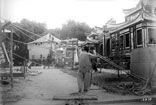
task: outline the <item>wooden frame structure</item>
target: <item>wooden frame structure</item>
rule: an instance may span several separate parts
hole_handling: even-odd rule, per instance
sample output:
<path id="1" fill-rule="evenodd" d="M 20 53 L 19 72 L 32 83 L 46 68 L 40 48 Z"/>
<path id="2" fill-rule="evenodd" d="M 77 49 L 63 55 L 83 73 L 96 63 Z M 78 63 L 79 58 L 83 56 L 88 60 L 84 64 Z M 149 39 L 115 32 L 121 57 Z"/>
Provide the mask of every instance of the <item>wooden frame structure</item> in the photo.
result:
<path id="1" fill-rule="evenodd" d="M 0 67 L 1 65 L 0 69 L 0 75 L 2 82 L 4 77 L 8 77 L 10 78 L 10 82 L 12 88 L 13 86 L 13 78 L 16 77 L 24 77 L 25 79 L 25 74 L 27 70 L 26 66 L 26 62 L 24 62 L 24 68 L 22 72 L 15 73 L 13 70 L 13 33 L 14 35 L 12 28 L 10 32 L 8 29 L 8 33 L 10 34 L 6 34 L 5 32 L 5 28 L 9 25 L 11 24 L 11 22 L 7 22 L 7 23 L 3 25 L 0 29 L 0 38 L 1 36 L 0 45 L 0 49 L 1 47 L 0 52 L 1 50 L 0 59 L 1 57 L 0 61 L 3 61 L 1 62 L 0 63 Z M 4 39 L 5 41 L 6 37 L 10 37 L 10 51 L 7 51 L 6 47 L 5 46 Z M 9 69 L 6 69 L 6 67 L 3 67 L 2 66 L 1 64 L 3 63 L 4 64 L 3 66 L 4 66 L 6 63 L 9 67 Z"/>

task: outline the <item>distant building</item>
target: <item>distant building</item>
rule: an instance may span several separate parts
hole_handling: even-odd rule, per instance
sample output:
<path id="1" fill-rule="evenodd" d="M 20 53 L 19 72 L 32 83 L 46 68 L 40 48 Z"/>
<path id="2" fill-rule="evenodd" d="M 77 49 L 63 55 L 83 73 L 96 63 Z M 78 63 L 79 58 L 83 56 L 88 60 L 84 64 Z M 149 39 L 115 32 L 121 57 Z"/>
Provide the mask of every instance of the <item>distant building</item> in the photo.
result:
<path id="1" fill-rule="evenodd" d="M 30 60 L 38 60 L 43 58 L 43 57 L 47 58 L 48 54 L 49 54 L 55 50 L 58 44 L 58 42 L 59 44 L 61 40 L 52 35 L 48 34 L 32 42 L 28 43 L 29 57 Z"/>
<path id="2" fill-rule="evenodd" d="M 102 41 L 103 37 L 103 28 L 95 26 L 93 31 L 92 32 L 87 34 L 87 39 L 83 45 L 84 46 L 88 46 L 90 50 L 93 48 L 97 51 L 96 52 L 100 53 L 102 55 L 103 52 L 99 52 L 99 49 L 103 48 L 102 42 L 103 40 Z"/>

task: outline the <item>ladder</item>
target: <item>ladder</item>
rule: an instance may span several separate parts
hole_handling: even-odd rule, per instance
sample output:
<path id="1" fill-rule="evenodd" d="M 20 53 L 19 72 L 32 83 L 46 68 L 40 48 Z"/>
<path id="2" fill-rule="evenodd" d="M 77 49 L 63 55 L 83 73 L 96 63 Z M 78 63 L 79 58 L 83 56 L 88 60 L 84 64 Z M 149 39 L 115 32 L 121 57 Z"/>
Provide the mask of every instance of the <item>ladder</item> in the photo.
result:
<path id="1" fill-rule="evenodd" d="M 98 57 L 106 62 L 116 68 L 117 68 L 118 72 L 118 79 L 119 77 L 119 71 L 122 70 L 123 70 L 123 72 L 124 72 L 128 75 L 138 79 L 141 80 L 142 80 L 146 81 L 147 80 L 143 78 L 133 74 L 131 74 L 128 72 L 124 71 L 126 69 L 122 67 L 113 62 L 111 59 L 107 58 L 106 57 L 101 55 L 97 53 L 97 55 Z"/>
<path id="2" fill-rule="evenodd" d="M 122 67 L 113 62 L 112 60 L 106 57 L 102 56 L 99 54 L 96 55 L 100 56 L 98 57 L 108 63 L 114 67 L 120 70 L 124 70 L 126 69 Z"/>

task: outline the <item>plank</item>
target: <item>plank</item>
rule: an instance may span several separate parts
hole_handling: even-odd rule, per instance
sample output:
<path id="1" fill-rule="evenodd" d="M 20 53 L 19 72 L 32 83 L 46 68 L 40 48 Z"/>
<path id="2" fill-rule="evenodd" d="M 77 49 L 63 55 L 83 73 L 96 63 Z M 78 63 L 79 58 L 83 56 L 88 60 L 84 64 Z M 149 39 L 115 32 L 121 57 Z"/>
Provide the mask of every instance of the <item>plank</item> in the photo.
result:
<path id="1" fill-rule="evenodd" d="M 13 77 L 24 77 L 24 73 L 13 73 Z M 0 73 L 0 77 L 10 77 L 10 73 Z"/>
<path id="2" fill-rule="evenodd" d="M 13 73 L 13 77 L 24 77 L 24 73 Z"/>
<path id="3" fill-rule="evenodd" d="M 55 96 L 54 95 L 53 100 L 96 100 L 99 98 L 97 96 L 93 95 L 64 95 L 60 96 Z"/>
<path id="4" fill-rule="evenodd" d="M 0 77 L 10 77 L 10 74 L 8 73 L 0 73 Z"/>
<path id="5" fill-rule="evenodd" d="M 148 103 L 148 105 L 155 105 L 156 101 L 156 98 L 154 97 L 146 97 L 142 98 L 131 99 L 125 100 L 116 100 L 108 101 L 104 101 L 90 102 L 89 103 L 94 105 L 98 105 L 98 104 L 102 105 L 115 104 L 113 105 L 119 104 L 121 104 L 126 103 L 124 104 L 128 105 L 126 104 L 133 105 L 132 103 L 138 103 L 140 105 L 140 104 L 144 104 L 145 105 L 145 103 Z M 152 104 L 149 104 L 150 103 Z"/>

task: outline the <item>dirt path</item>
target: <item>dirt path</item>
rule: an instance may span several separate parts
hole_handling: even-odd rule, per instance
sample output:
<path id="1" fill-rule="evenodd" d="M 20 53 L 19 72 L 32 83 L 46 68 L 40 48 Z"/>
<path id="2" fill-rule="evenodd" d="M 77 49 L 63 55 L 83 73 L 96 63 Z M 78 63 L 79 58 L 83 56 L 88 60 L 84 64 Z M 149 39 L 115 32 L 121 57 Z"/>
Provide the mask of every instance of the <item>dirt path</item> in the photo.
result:
<path id="1" fill-rule="evenodd" d="M 7 86 L 8 87 L 1 86 L 2 99 L 1 102 L 2 105 L 58 105 L 62 103 L 60 102 L 56 102 L 52 101 L 52 99 L 54 95 L 69 94 L 75 92 L 77 92 L 77 89 L 76 78 L 73 77 L 65 73 L 64 73 L 57 69 L 52 68 L 50 69 L 31 69 L 33 70 L 37 70 L 42 73 L 36 76 L 29 76 L 25 79 L 21 78 L 15 79 L 14 87 L 13 89 L 9 89 L 11 88 Z"/>

